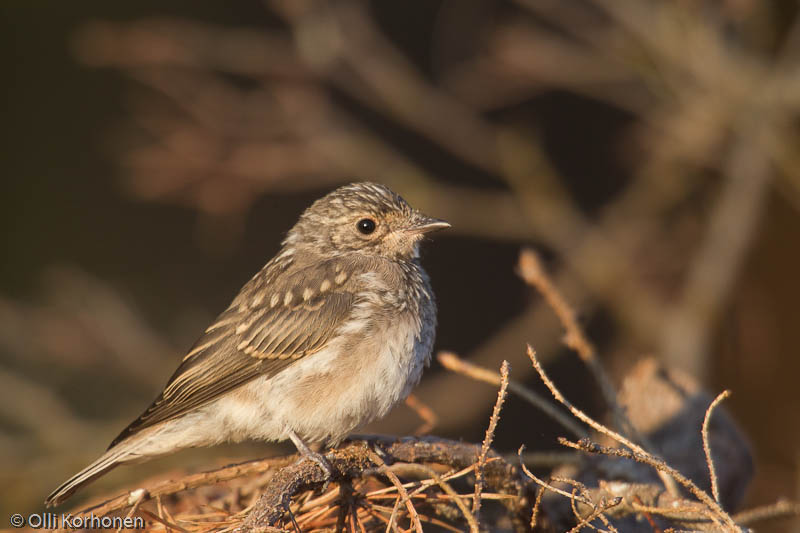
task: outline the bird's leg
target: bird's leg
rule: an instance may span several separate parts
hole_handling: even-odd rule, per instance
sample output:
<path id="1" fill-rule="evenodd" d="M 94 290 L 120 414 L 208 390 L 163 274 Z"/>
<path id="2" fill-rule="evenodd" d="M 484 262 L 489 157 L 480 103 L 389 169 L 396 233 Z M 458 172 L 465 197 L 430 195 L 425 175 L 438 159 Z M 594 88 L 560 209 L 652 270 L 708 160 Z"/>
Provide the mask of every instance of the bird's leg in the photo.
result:
<path id="1" fill-rule="evenodd" d="M 313 452 L 297 434 L 293 430 L 289 429 L 288 434 L 290 438 L 300 453 L 304 456 L 310 459 L 319 465 L 321 469 L 325 472 L 327 477 L 325 486 L 326 488 L 328 484 L 333 477 L 333 468 L 325 456 L 317 452 Z"/>

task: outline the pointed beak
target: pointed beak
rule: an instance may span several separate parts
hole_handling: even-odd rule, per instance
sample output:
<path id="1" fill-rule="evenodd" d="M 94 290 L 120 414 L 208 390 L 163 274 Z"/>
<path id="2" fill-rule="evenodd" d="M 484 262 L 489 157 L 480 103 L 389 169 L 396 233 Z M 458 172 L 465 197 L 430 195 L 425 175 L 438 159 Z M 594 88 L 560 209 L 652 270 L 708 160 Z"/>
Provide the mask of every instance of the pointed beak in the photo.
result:
<path id="1" fill-rule="evenodd" d="M 404 230 L 410 233 L 424 234 L 443 229 L 450 228 L 451 224 L 443 220 L 433 218 L 420 214 L 415 217 L 413 223 Z"/>

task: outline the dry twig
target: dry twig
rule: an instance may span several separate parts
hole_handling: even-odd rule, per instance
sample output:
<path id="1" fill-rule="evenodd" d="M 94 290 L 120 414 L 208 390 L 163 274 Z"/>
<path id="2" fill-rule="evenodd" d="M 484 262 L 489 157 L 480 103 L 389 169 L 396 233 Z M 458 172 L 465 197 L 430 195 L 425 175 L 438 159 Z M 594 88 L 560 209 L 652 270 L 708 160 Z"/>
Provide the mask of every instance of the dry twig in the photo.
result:
<path id="1" fill-rule="evenodd" d="M 533 350 L 530 345 L 527 345 L 527 353 L 534 367 L 547 387 L 551 392 L 556 400 L 564 405 L 574 416 L 588 425 L 595 430 L 632 449 L 643 455 L 649 455 L 648 452 L 622 435 L 593 420 L 587 415 L 567 401 L 553 383 L 546 375 Z M 669 490 L 672 484 L 673 483 L 665 482 L 665 487 Z M 677 490 L 670 490 L 673 495 L 677 494 Z M 665 476 L 661 476 L 663 481 Z"/>
<path id="2" fill-rule="evenodd" d="M 709 508 L 715 521 L 719 520 L 733 531 L 740 531 L 732 519 L 720 506 L 717 502 L 700 489 L 691 481 L 659 459 L 629 440 L 592 419 L 568 402 L 545 373 L 532 348 L 528 345 L 527 352 L 531 362 L 545 384 L 557 400 L 564 405 L 579 419 L 597 431 L 630 448 L 630 452 L 619 449 L 612 449 L 601 447 L 584 439 L 580 445 L 574 445 L 565 439 L 558 439 L 561 443 L 577 449 L 582 449 L 584 445 L 591 449 L 598 450 L 611 450 L 605 455 L 614 455 L 630 457 L 653 467 L 659 472 L 666 474 L 685 487 Z M 592 453 L 606 453 L 596 451 Z"/>
<path id="3" fill-rule="evenodd" d="M 535 406 L 571 432 L 580 439 L 588 435 L 582 428 L 550 402 L 526 387 L 512 380 L 508 381 L 508 389 Z M 502 381 L 501 375 L 491 370 L 479 366 L 460 358 L 455 353 L 443 351 L 437 354 L 438 361 L 447 369 L 473 379 L 495 385 L 501 385 Z"/>
<path id="4" fill-rule="evenodd" d="M 509 377 L 509 363 L 504 360 L 501 366 L 500 374 L 501 376 L 501 384 L 486 433 L 482 443 L 480 455 L 477 463 L 475 488 L 472 511 L 475 517 L 475 528 L 473 533 L 477 533 L 477 523 L 479 523 L 481 503 L 481 494 L 483 487 L 483 471 L 492 442 L 503 404 L 505 400 Z"/>
<path id="5" fill-rule="evenodd" d="M 703 446 L 710 477 L 713 496 L 716 502 L 720 503 L 718 481 L 716 471 L 711 453 L 708 430 L 709 422 L 713 411 L 724 399 L 728 398 L 731 394 L 729 390 L 725 390 L 717 396 L 713 402 L 709 406 L 706 412 L 703 423 L 701 433 L 703 442 Z"/>
<path id="6" fill-rule="evenodd" d="M 667 473 L 688 490 L 707 507 L 710 519 L 720 525 L 724 525 L 729 531 L 736 532 L 741 531 L 729 514 L 725 512 L 713 498 L 699 488 L 690 480 L 661 460 L 649 454 L 617 448 L 608 448 L 585 439 L 576 443 L 560 437 L 559 442 L 563 445 L 590 453 L 631 459 L 650 466 L 659 471 Z"/>
<path id="7" fill-rule="evenodd" d="M 368 450 L 368 455 L 373 462 L 381 467 L 381 471 L 388 477 L 397 490 L 401 497 L 397 505 L 405 505 L 409 512 L 412 522 L 417 533 L 422 533 L 422 526 L 420 522 L 419 515 L 410 498 L 408 493 L 396 475 L 388 468 L 383 460 L 372 450 Z M 390 525 L 393 523 L 390 519 Z"/>
<path id="8" fill-rule="evenodd" d="M 602 392 L 607 404 L 614 415 L 617 424 L 621 431 L 643 443 L 645 439 L 628 420 L 627 416 L 617 400 L 617 393 L 611 381 L 597 357 L 595 348 L 586 337 L 575 316 L 575 312 L 550 279 L 541 263 L 539 257 L 533 250 L 526 248 L 521 251 L 518 263 L 519 272 L 525 282 L 534 287 L 542 294 L 549 305 L 558 317 L 566 332 L 564 339 L 565 344 L 576 352 L 592 373 Z"/>
<path id="9" fill-rule="evenodd" d="M 471 531 L 479 531 L 479 526 L 476 516 L 472 513 L 463 501 L 464 498 L 457 494 L 447 481 L 440 476 L 432 469 L 424 465 L 413 465 L 436 482 L 448 496 L 450 496 L 463 515 Z M 461 473 L 465 473 L 476 470 L 477 465 L 474 465 L 466 469 L 462 469 Z M 417 491 L 422 491 L 430 485 L 426 483 L 422 483 Z M 448 476 L 449 479 L 455 479 L 455 476 Z M 482 497 L 487 498 L 486 493 Z"/>

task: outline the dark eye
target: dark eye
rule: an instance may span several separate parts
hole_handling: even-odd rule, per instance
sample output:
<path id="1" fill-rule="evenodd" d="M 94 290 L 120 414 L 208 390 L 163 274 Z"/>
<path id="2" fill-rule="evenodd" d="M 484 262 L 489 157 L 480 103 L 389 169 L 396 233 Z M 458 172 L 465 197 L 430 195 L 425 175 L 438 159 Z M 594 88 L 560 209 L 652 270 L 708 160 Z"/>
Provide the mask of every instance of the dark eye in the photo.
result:
<path id="1" fill-rule="evenodd" d="M 357 221 L 357 228 L 359 232 L 365 235 L 368 235 L 374 232 L 376 228 L 376 224 L 375 221 L 369 218 L 365 218 Z"/>

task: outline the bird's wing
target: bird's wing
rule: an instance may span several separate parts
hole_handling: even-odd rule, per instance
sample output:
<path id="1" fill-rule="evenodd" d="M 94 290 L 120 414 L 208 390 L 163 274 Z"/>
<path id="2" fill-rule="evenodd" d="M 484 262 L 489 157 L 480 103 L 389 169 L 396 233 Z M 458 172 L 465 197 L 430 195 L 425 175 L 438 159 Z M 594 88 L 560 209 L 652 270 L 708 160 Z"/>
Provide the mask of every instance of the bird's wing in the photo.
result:
<path id="1" fill-rule="evenodd" d="M 348 285 L 332 263 L 328 262 L 297 271 L 291 275 L 272 275 L 268 266 L 246 284 L 229 308 L 221 314 L 194 345 L 153 404 L 112 442 L 109 448 L 142 429 L 179 416 L 210 402 L 237 387 L 259 376 L 276 374 L 299 359 L 322 349 L 351 313 L 357 295 L 345 289 Z"/>

